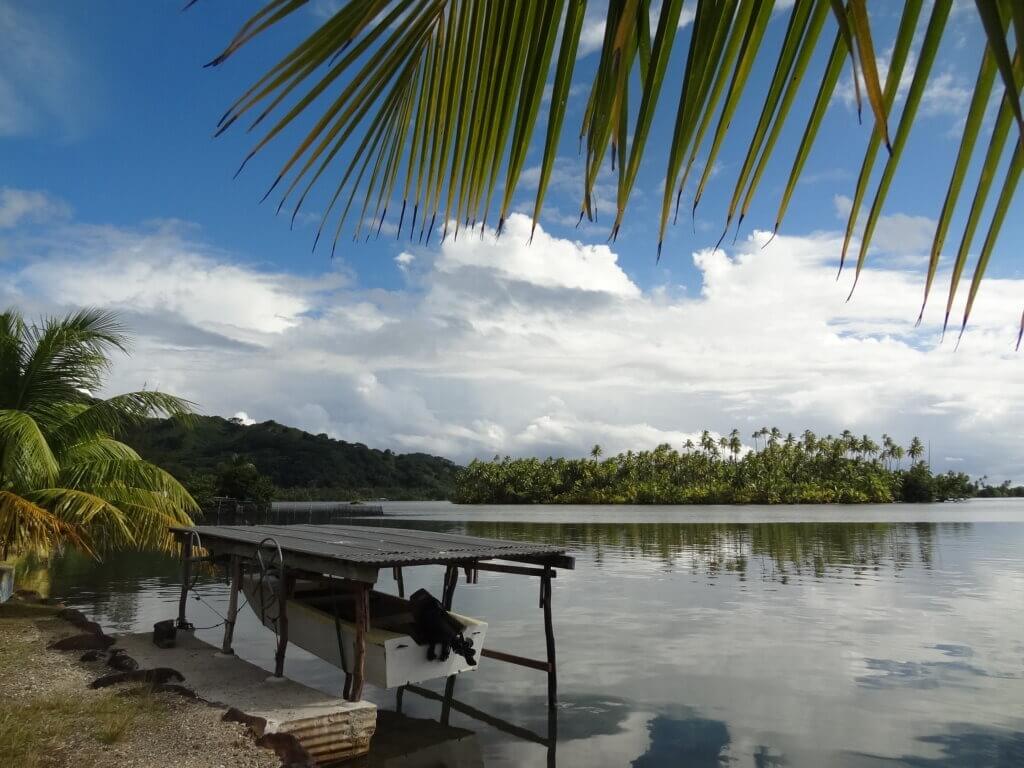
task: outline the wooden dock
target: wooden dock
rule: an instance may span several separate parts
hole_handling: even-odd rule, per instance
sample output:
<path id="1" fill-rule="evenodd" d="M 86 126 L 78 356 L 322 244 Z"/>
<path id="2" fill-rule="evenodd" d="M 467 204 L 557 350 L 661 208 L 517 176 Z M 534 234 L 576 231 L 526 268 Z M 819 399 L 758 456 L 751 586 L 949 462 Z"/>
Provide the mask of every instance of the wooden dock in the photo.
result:
<path id="1" fill-rule="evenodd" d="M 300 524 L 296 525 L 214 526 L 175 527 L 171 529 L 181 543 L 183 576 L 178 619 L 178 627 L 188 627 L 186 611 L 192 564 L 198 560 L 226 566 L 231 576 L 231 593 L 222 651 L 230 653 L 240 589 L 244 573 L 273 568 L 282 591 L 277 622 L 278 646 L 275 658 L 275 676 L 282 676 L 288 639 L 287 601 L 294 595 L 296 579 L 319 581 L 333 590 L 336 583 L 354 595 L 356 634 L 353 662 L 346 667 L 345 698 L 353 702 L 361 699 L 365 676 L 366 637 L 371 623 L 369 594 L 382 569 L 390 569 L 398 585 L 399 596 L 404 596 L 403 568 L 427 565 L 446 566 L 440 601 L 449 611 L 461 571 L 467 584 L 476 584 L 481 572 L 536 577 L 540 580 L 539 601 L 542 610 L 546 653 L 544 659 L 532 659 L 485 647 L 480 656 L 545 672 L 547 676 L 549 706 L 554 708 L 557 698 L 557 681 L 551 586 L 557 569 L 573 569 L 575 562 L 564 547 L 401 528 L 382 528 L 365 526 Z"/>

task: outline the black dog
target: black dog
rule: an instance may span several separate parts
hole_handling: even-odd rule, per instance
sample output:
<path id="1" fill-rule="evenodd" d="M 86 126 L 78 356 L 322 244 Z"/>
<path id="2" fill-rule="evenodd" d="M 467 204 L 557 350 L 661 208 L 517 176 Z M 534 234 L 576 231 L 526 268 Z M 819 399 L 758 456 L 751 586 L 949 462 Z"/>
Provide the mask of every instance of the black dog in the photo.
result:
<path id="1" fill-rule="evenodd" d="M 473 647 L 473 641 L 464 637 L 463 633 L 466 627 L 446 611 L 440 602 L 425 589 L 419 589 L 411 595 L 410 600 L 415 626 L 413 638 L 418 645 L 427 645 L 427 660 L 447 661 L 451 651 L 464 657 L 469 666 L 476 666 L 476 652 Z M 435 648 L 440 645 L 440 655 L 435 655 Z"/>

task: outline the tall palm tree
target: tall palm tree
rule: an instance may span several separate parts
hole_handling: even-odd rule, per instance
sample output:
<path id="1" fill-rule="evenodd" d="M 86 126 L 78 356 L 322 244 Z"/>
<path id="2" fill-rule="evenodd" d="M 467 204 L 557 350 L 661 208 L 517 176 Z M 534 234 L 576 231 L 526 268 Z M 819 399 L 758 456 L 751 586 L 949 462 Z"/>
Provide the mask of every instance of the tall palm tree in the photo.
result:
<path id="1" fill-rule="evenodd" d="M 914 436 L 906 451 L 906 455 L 909 457 L 912 463 L 916 462 L 925 454 L 925 448 L 919 437 Z"/>
<path id="2" fill-rule="evenodd" d="M 313 188 L 323 181 L 327 187 L 317 242 L 325 230 L 335 246 L 348 219 L 357 238 L 369 219 L 378 236 L 386 215 L 398 209 L 398 231 L 429 240 L 434 229 L 496 222 L 498 232 L 509 214 L 541 113 L 546 134 L 533 205 L 534 223 L 539 218 L 554 167 L 580 49 L 587 0 L 492 2 L 488 0 L 349 0 L 254 83 L 221 117 L 218 134 L 244 118 L 266 126 L 245 162 L 293 125 L 310 125 L 267 192 L 282 189 L 278 210 L 288 204 L 294 218 Z M 617 175 L 612 237 L 619 231 L 644 155 L 661 154 L 664 176 L 657 241 L 659 254 L 667 224 L 685 189 L 693 189 L 692 209 L 702 200 L 727 134 L 741 132 L 746 154 L 737 171 L 724 225 L 743 222 L 781 137 L 802 135 L 795 148 L 781 142 L 793 155 L 773 225 L 778 232 L 844 68 L 850 62 L 860 114 L 862 98 L 873 115 L 846 228 L 841 265 L 856 241 L 856 272 L 859 276 L 927 86 L 946 69 L 935 66 L 954 0 L 920 0 L 904 1 L 884 80 L 880 76 L 874 52 L 890 46 L 877 44 L 866 0 L 797 0 L 778 7 L 788 20 L 783 36 L 765 35 L 777 0 L 664 0 L 653 14 L 650 1 L 608 0 L 601 50 L 579 127 L 582 152 L 580 216 L 594 217 L 598 173 L 608 157 Z M 993 183 L 1003 178 L 974 271 L 961 323 L 962 334 L 1024 165 L 1024 129 L 1020 93 L 1024 80 L 1024 4 L 1015 0 L 975 0 L 985 39 L 956 157 L 950 159 L 950 181 L 933 238 L 922 304 L 927 301 L 953 220 L 963 221 L 946 301 L 946 322 Z M 217 65 L 303 8 L 307 0 L 267 0 L 209 64 Z M 648 142 L 655 115 L 664 100 L 676 103 L 671 142 Z M 734 120 L 742 96 L 755 89 L 764 92 L 757 120 Z M 978 176 L 969 214 L 957 218 L 970 168 Z M 803 131 L 783 130 L 795 104 L 801 104 Z M 982 119 L 995 92 L 1001 105 L 991 127 Z M 809 107 L 794 98 L 805 83 L 817 92 Z M 684 65 L 672 56 L 676 42 L 688 36 Z M 753 70 L 771 71 L 770 81 L 750 86 Z M 862 229 L 858 223 L 873 178 L 877 179 Z M 680 32 L 684 9 L 694 23 Z M 1010 29 L 1018 52 L 1011 56 Z"/>
<path id="3" fill-rule="evenodd" d="M 188 524 L 196 503 L 173 477 L 148 462 L 116 438 L 124 428 L 149 416 L 186 416 L 191 406 L 179 398 L 153 391 L 131 392 L 104 400 L 91 396 L 102 384 L 113 351 L 126 349 L 127 338 L 116 317 L 106 312 L 87 310 L 29 325 L 16 310 L 0 313 L 0 558 L 16 552 L 47 551 L 66 543 L 96 554 L 119 547 L 166 544 L 169 524 Z"/>

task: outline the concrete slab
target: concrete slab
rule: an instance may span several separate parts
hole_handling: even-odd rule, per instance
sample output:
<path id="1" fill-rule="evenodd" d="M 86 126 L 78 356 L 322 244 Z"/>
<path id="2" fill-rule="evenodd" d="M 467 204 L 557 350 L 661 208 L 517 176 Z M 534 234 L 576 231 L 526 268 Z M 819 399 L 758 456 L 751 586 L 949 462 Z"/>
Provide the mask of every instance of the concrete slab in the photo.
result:
<path id="1" fill-rule="evenodd" d="M 116 645 L 138 662 L 141 668 L 170 667 L 185 676 L 185 685 L 206 701 L 244 713 L 258 736 L 281 733 L 293 735 L 320 766 L 367 753 L 376 725 L 376 706 L 368 701 L 352 702 L 333 697 L 286 678 L 275 679 L 265 670 L 235 656 L 222 656 L 215 647 L 196 638 L 191 633 L 178 631 L 175 648 L 162 649 L 153 645 L 150 632 L 116 636 Z"/>

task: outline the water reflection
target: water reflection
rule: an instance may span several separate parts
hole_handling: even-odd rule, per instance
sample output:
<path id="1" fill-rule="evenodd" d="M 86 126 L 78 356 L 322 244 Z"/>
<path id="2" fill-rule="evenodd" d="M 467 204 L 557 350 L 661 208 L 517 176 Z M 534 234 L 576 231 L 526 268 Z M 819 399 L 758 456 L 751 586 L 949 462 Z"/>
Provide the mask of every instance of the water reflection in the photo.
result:
<path id="1" fill-rule="evenodd" d="M 395 691 L 367 691 L 384 711 L 374 765 L 601 766 L 833 766 L 863 768 L 896 766 L 1005 768 L 1024 764 L 1024 631 L 1024 525 L 1017 523 L 610 523 L 604 522 L 522 523 L 416 519 L 389 524 L 506 538 L 562 542 L 577 554 L 577 571 L 560 573 L 553 590 L 561 698 L 555 723 L 548 719 L 543 674 L 486 661 L 478 672 L 459 677 L 452 702 L 444 703 L 444 681 L 425 686 L 432 696 L 406 694 L 398 716 Z M 71 556 L 56 562 L 47 573 L 52 588 L 117 630 L 148 628 L 154 620 L 175 615 L 178 564 L 160 556 L 123 555 L 99 565 Z M 488 644 L 515 654 L 541 656 L 543 644 L 535 581 L 482 573 L 479 585 L 458 585 L 454 609 L 489 620 Z M 341 674 L 298 648 L 289 651 L 287 675 L 337 694 Z M 236 649 L 244 658 L 270 666 L 274 638 L 244 613 L 236 630 Z M 192 620 L 199 626 L 214 625 L 227 597 L 224 584 L 208 579 L 199 586 L 209 605 L 191 603 Z M 406 589 L 440 588 L 442 569 L 427 567 L 406 570 Z M 217 643 L 220 629 L 202 630 L 199 636 Z M 419 742 L 403 741 L 400 734 L 416 732 Z M 392 589 L 390 578 L 382 574 L 381 589 Z"/>

